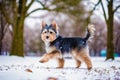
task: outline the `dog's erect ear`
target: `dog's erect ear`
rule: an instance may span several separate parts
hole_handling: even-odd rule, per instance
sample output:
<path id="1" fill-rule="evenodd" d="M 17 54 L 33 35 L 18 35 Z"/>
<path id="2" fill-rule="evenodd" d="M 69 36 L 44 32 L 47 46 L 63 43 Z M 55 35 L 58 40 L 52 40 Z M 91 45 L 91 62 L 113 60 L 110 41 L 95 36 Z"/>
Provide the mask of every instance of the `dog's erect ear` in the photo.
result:
<path id="1" fill-rule="evenodd" d="M 42 21 L 40 30 L 41 29 L 42 30 L 46 25 L 47 24 L 43 21 Z"/>
<path id="2" fill-rule="evenodd" d="M 58 30 L 58 26 L 55 21 L 52 21 L 52 27 L 56 30 Z"/>

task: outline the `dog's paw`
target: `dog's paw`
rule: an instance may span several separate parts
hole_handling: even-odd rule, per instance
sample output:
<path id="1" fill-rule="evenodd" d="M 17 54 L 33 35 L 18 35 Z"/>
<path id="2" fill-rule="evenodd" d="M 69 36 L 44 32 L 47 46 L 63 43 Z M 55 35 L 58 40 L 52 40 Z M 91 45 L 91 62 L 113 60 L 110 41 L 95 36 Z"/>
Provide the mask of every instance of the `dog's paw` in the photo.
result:
<path id="1" fill-rule="evenodd" d="M 81 66 L 78 66 L 74 68 L 79 68 Z"/>
<path id="2" fill-rule="evenodd" d="M 38 61 L 41 63 L 42 63 L 46 62 L 43 60 Z"/>
<path id="3" fill-rule="evenodd" d="M 93 69 L 91 68 L 93 67 L 90 67 L 86 69 L 90 70 Z"/>
<path id="4" fill-rule="evenodd" d="M 60 69 L 64 67 L 56 67 L 56 69 Z"/>

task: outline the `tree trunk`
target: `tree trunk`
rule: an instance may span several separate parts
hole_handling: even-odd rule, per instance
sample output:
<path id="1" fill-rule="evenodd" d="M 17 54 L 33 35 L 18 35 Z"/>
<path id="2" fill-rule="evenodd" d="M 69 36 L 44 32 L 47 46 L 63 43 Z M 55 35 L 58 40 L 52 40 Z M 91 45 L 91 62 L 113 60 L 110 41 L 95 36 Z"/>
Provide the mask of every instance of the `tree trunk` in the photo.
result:
<path id="1" fill-rule="evenodd" d="M 2 40 L 0 38 L 0 55 L 2 55 Z"/>
<path id="2" fill-rule="evenodd" d="M 21 24 L 21 22 L 24 23 L 21 21 L 17 21 L 18 25 L 17 23 L 15 27 L 14 25 L 14 33 L 13 37 L 12 44 L 11 54 L 10 55 L 24 56 L 24 51 L 23 38 L 23 24 Z"/>
<path id="3" fill-rule="evenodd" d="M 1 11 L 0 14 L 0 55 L 2 55 L 2 20 Z"/>
<path id="4" fill-rule="evenodd" d="M 110 0 L 109 4 L 108 5 L 108 15 L 109 15 L 107 23 L 107 31 L 108 29 L 107 34 L 107 53 L 106 60 L 110 59 L 114 60 L 114 49 L 113 36 L 113 24 L 114 18 L 114 14 L 112 8 L 113 10 L 113 0 Z"/>
<path id="5" fill-rule="evenodd" d="M 26 1 L 24 0 L 19 0 L 19 2 L 18 13 L 16 14 L 18 14 L 16 18 L 14 19 L 16 20 L 14 25 L 12 26 L 14 27 L 13 32 L 14 36 L 13 34 L 12 46 L 10 54 L 11 53 L 10 55 L 24 56 L 24 46 L 23 33 L 24 29 L 23 31 L 24 27 L 24 25 L 25 13 L 26 15 L 25 11 L 25 7 Z"/>
<path id="6" fill-rule="evenodd" d="M 4 25 L 5 27 L 3 17 L 1 13 L 1 10 L 0 13 L 0 55 L 2 55 L 2 42 L 4 35 L 4 27 L 5 29 Z"/>

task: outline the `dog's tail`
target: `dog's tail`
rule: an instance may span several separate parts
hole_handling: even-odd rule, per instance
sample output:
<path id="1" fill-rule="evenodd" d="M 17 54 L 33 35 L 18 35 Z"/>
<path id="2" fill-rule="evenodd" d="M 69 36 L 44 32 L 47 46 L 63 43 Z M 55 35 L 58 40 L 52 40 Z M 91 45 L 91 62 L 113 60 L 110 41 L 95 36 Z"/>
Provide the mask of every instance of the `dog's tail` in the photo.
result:
<path id="1" fill-rule="evenodd" d="M 87 41 L 88 41 L 93 37 L 95 32 L 95 28 L 94 25 L 90 25 L 92 24 L 88 25 L 87 29 L 87 33 L 85 38 L 83 38 Z"/>

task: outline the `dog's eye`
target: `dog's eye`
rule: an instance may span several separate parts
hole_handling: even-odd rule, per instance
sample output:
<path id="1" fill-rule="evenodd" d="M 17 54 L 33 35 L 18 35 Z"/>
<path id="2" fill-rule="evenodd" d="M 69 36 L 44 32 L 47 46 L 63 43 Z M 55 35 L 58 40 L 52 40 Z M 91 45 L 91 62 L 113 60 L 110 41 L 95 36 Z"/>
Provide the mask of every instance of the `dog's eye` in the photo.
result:
<path id="1" fill-rule="evenodd" d="M 47 31 L 43 32 L 46 33 L 47 33 Z"/>
<path id="2" fill-rule="evenodd" d="M 50 31 L 50 35 L 51 34 L 54 32 Z"/>

